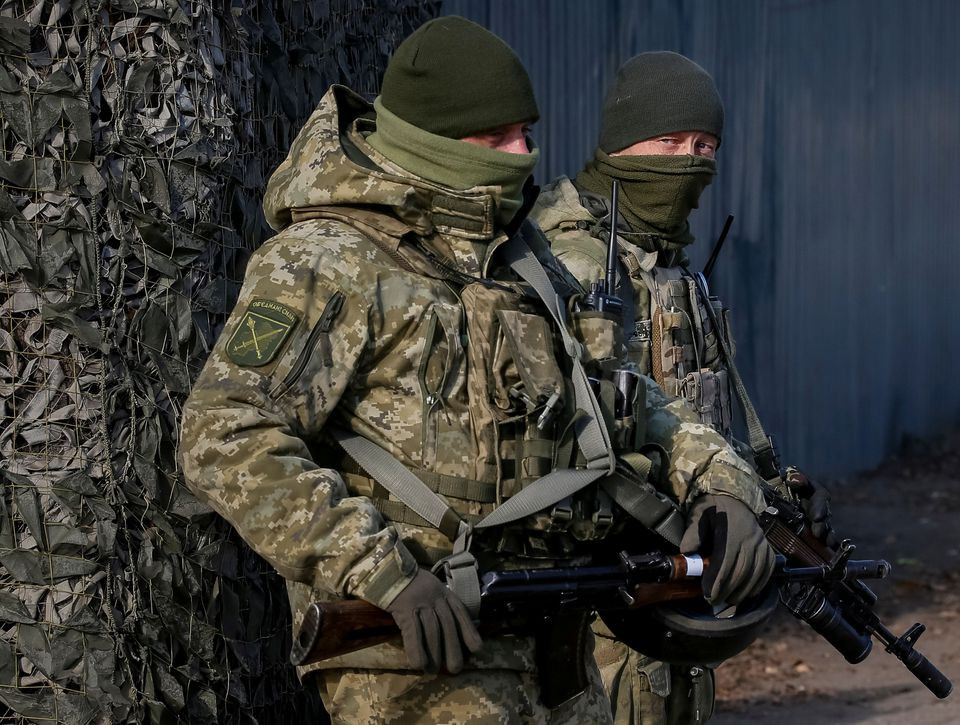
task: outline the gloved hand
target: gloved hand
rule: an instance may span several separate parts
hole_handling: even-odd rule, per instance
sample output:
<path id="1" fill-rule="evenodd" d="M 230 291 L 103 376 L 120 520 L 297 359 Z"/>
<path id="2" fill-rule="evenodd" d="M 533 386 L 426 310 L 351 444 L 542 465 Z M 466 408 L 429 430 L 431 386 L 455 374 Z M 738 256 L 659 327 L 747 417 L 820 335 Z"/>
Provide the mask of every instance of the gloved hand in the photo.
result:
<path id="1" fill-rule="evenodd" d="M 458 597 L 434 575 L 424 570 L 419 570 L 415 577 L 400 593 L 386 609 L 394 618 L 401 631 L 405 653 L 414 667 L 430 672 L 436 672 L 442 667 L 452 675 L 463 670 L 463 644 L 471 652 L 476 652 L 482 644 L 482 640 L 464 605 Z"/>
<path id="2" fill-rule="evenodd" d="M 805 515 L 809 522 L 811 535 L 831 547 L 835 547 L 838 542 L 836 535 L 832 528 L 831 496 L 828 489 L 808 478 L 804 473 L 793 467 L 789 467 L 786 472 L 785 483 L 795 495 Z"/>
<path id="3" fill-rule="evenodd" d="M 688 514 L 687 527 L 680 544 L 680 551 L 685 554 L 696 552 L 711 559 L 701 578 L 704 595 L 712 605 L 735 605 L 764 588 L 774 570 L 775 556 L 773 549 L 766 540 L 754 513 L 742 501 L 726 495 L 703 494 L 695 500 Z"/>

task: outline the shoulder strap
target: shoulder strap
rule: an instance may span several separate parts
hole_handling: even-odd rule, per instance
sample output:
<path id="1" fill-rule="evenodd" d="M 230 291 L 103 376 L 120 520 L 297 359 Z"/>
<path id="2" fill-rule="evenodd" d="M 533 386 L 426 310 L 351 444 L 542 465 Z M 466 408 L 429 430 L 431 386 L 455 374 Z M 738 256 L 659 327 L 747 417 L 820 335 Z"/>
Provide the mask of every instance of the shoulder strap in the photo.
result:
<path id="1" fill-rule="evenodd" d="M 330 432 L 347 453 L 366 470 L 368 474 L 407 506 L 454 542 L 453 554 L 437 564 L 444 569 L 448 585 L 463 602 L 472 616 L 478 616 L 480 607 L 480 591 L 476 560 L 469 551 L 472 527 L 457 514 L 441 496 L 433 491 L 391 454 L 380 446 L 352 432 L 334 428 Z"/>
<path id="2" fill-rule="evenodd" d="M 609 435 L 604 424 L 600 406 L 590 386 L 582 361 L 583 347 L 570 333 L 566 321 L 566 310 L 551 282 L 547 272 L 539 260 L 519 235 L 509 239 L 502 247 L 502 253 L 513 271 L 534 290 L 551 315 L 561 335 L 564 348 L 572 363 L 576 407 L 586 414 L 577 437 L 589 469 L 601 468 L 611 473 L 615 467 L 615 460 Z"/>

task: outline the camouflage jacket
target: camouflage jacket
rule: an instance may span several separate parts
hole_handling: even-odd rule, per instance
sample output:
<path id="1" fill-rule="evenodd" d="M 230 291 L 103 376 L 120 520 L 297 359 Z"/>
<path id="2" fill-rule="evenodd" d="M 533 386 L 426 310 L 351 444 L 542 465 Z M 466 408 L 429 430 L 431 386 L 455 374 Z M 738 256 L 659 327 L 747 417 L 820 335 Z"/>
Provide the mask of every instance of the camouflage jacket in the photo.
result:
<path id="1" fill-rule="evenodd" d="M 402 507 L 348 462 L 327 434 L 331 427 L 353 431 L 381 446 L 430 482 L 465 516 L 485 514 L 511 493 L 507 479 L 520 480 L 521 472 L 508 470 L 507 451 L 524 446 L 524 440 L 497 440 L 498 425 L 514 421 L 503 380 L 483 387 L 471 384 L 470 370 L 483 363 L 517 379 L 517 360 L 501 359 L 510 340 L 486 340 L 471 325 L 466 290 L 490 286 L 465 284 L 479 278 L 502 280 L 495 287 L 509 286 L 515 279 L 496 262 L 496 250 L 507 238 L 495 231 L 496 189 L 452 191 L 409 176 L 365 144 L 364 135 L 373 127 L 368 104 L 344 88 L 334 86 L 323 99 L 268 184 L 264 205 L 269 223 L 281 232 L 258 249 L 248 266 L 239 301 L 189 397 L 183 415 L 181 454 L 186 482 L 287 579 L 296 626 L 308 600 L 353 596 L 386 607 L 411 579 L 417 568 L 451 551 L 449 539 L 402 513 Z M 715 432 L 697 422 L 681 404 L 667 401 L 650 382 L 646 436 L 671 453 L 670 485 L 681 502 L 702 491 L 727 492 L 759 510 L 762 500 L 753 473 Z M 473 665 L 532 669 L 532 644 L 491 642 L 473 660 Z M 326 663 L 330 666 L 405 668 L 401 647 L 387 644 Z M 561 289 L 567 278 L 535 227 L 528 223 L 521 230 Z M 548 321 L 535 322 L 535 304 L 513 332 L 532 348 L 540 335 L 556 348 Z M 552 454 L 533 451 L 532 462 Z"/>
<path id="2" fill-rule="evenodd" d="M 657 253 L 643 250 L 623 236 L 618 236 L 621 266 L 618 293 L 624 300 L 627 355 L 642 373 L 653 378 L 668 395 L 681 397 L 703 422 L 730 439 L 732 418 L 731 382 L 718 338 L 721 334 L 732 354 L 734 350 L 728 314 L 716 298 L 705 299 L 693 278 L 679 266 L 659 266 Z M 543 190 L 531 215 L 550 240 L 552 251 L 585 288 L 605 274 L 608 226 L 604 225 L 608 212 L 608 200 L 591 195 L 582 196 L 568 177 L 560 177 Z M 722 329 L 716 331 L 706 306 L 711 304 Z"/>

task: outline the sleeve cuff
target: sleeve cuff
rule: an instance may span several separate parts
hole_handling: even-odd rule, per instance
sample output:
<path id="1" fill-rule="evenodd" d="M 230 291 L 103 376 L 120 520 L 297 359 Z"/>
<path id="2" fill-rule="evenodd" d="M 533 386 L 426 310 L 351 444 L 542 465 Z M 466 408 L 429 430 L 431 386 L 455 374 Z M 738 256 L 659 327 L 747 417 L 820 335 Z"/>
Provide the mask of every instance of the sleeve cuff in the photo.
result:
<path id="1" fill-rule="evenodd" d="M 417 562 L 402 542 L 398 539 L 395 544 L 352 589 L 349 593 L 353 596 L 363 599 L 383 609 L 390 605 L 397 595 L 412 581 L 418 570 Z"/>
<path id="2" fill-rule="evenodd" d="M 739 500 L 749 507 L 757 515 L 767 506 L 760 486 L 755 474 L 745 472 L 739 468 L 728 464 L 722 461 L 714 461 L 708 471 L 696 481 L 694 496 L 688 502 L 688 507 L 697 496 L 706 493 L 721 495 L 728 495 Z"/>

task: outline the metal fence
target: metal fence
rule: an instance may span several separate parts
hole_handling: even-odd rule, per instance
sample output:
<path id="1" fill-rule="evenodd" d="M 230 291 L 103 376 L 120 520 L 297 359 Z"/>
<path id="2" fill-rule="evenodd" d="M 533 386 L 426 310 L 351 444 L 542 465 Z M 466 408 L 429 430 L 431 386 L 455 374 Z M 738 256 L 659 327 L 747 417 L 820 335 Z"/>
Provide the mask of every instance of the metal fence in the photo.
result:
<path id="1" fill-rule="evenodd" d="M 445 0 L 444 13 L 463 15 L 484 24 L 514 46 L 531 71 L 543 118 L 535 132 L 542 149 L 540 179 L 574 173 L 593 151 L 604 89 L 620 62 L 641 51 L 667 49 L 687 54 L 714 74 L 725 101 L 727 124 L 719 157 L 719 174 L 693 218 L 698 242 L 693 259 L 702 261 L 727 212 L 737 218 L 715 278 L 715 288 L 733 309 L 739 363 L 766 425 L 776 437 L 786 459 L 817 473 L 839 474 L 875 464 L 898 447 L 905 436 L 925 436 L 960 423 L 960 388 L 949 380 L 950 361 L 960 355 L 960 333 L 954 293 L 960 253 L 956 208 L 960 177 L 960 4 L 948 0 L 728 0 L 649 0 L 594 2 L 571 0 Z"/>

